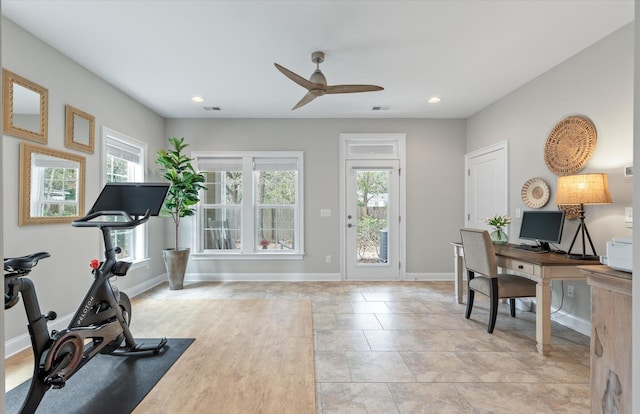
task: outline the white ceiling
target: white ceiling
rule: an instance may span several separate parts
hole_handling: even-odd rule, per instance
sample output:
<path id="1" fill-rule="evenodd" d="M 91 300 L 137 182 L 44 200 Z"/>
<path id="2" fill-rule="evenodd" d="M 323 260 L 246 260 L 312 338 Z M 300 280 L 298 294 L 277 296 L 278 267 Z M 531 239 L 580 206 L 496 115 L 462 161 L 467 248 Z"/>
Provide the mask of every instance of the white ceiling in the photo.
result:
<path id="1" fill-rule="evenodd" d="M 131 0 L 127 1 L 29 0 L 2 0 L 2 14 L 164 117 L 224 118 L 249 117 L 295 118 L 312 117 L 373 117 L 466 118 L 633 20 L 634 4 L 633 0 L 543 0 L 313 1 Z M 315 68 L 309 57 L 316 50 L 325 51 L 325 62 L 320 66 L 329 84 L 376 84 L 384 87 L 385 91 L 353 94 L 326 95 L 295 111 L 290 110 L 307 92 L 276 70 L 274 61 L 308 79 Z M 443 98 L 439 104 L 427 104 L 427 98 L 436 95 Z M 190 99 L 195 94 L 207 98 L 203 104 L 193 103 Z M 221 106 L 220 112 L 205 111 L 202 106 Z M 371 111 L 372 106 L 390 106 L 386 111 Z"/>

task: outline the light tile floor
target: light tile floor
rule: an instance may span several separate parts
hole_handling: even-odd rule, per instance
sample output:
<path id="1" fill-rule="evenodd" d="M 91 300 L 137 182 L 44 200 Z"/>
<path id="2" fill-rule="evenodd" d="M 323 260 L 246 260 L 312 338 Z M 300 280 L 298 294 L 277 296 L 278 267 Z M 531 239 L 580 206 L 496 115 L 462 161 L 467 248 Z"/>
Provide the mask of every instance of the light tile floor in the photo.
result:
<path id="1" fill-rule="evenodd" d="M 142 297 L 235 299 L 254 298 L 311 298 L 313 305 L 316 374 L 317 412 L 322 414 L 393 413 L 536 413 L 586 413 L 590 412 L 589 338 L 556 323 L 552 327 L 552 352 L 547 358 L 537 354 L 535 346 L 535 314 L 519 311 L 516 318 L 510 318 L 507 304 L 502 305 L 494 333 L 487 334 L 488 303 L 478 295 L 470 321 L 464 318 L 465 305 L 455 304 L 453 298 L 453 282 L 309 282 L 305 283 L 253 282 L 203 283 L 186 284 L 183 291 L 170 291 L 166 283 L 144 293 Z"/>

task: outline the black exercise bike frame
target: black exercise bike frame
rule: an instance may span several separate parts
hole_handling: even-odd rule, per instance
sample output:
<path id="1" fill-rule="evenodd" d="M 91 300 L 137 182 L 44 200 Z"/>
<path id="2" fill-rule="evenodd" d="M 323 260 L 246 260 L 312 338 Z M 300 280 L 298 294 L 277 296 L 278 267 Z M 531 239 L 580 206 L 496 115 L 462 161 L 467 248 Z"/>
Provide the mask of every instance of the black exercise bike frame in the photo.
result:
<path id="1" fill-rule="evenodd" d="M 132 263 L 116 260 L 117 249 L 113 246 L 111 234 L 112 229 L 129 229 L 144 223 L 149 219 L 149 211 L 141 218 L 134 218 L 124 211 L 97 211 L 71 223 L 76 227 L 97 227 L 101 229 L 105 248 L 105 260 L 93 270 L 94 280 L 66 329 L 49 334 L 47 322 L 56 318 L 55 311 L 42 316 L 33 282 L 27 276 L 39 260 L 50 256 L 45 252 L 19 258 L 5 259 L 5 284 L 5 310 L 12 307 L 18 302 L 18 293 L 22 298 L 27 317 L 34 358 L 34 369 L 30 388 L 19 413 L 34 413 L 47 390 L 52 387 L 61 388 L 69 378 L 108 345 L 114 346 L 114 340 L 118 348 L 109 353 L 121 355 L 129 355 L 135 353 L 159 353 L 166 343 L 166 337 L 155 343 L 137 344 L 129 328 L 127 317 L 123 312 L 119 302 L 121 293 L 110 282 L 111 276 L 124 276 Z M 111 216 L 121 216 L 125 221 L 98 221 L 93 219 Z M 88 339 L 93 340 L 85 345 Z"/>

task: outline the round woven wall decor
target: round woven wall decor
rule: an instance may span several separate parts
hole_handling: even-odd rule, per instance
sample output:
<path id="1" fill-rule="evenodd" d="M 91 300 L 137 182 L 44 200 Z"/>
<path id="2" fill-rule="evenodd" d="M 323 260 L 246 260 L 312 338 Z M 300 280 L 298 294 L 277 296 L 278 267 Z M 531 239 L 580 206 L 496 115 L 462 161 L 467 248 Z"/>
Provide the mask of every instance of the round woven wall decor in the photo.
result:
<path id="1" fill-rule="evenodd" d="M 540 208 L 547 204 L 550 194 L 548 185 L 540 178 L 533 178 L 528 180 L 527 180 L 521 189 L 521 197 L 526 206 L 533 208 Z"/>
<path id="2" fill-rule="evenodd" d="M 569 219 L 570 220 L 578 218 L 580 214 L 580 205 L 561 205 L 557 208 L 565 212 L 565 219 Z"/>
<path id="3" fill-rule="evenodd" d="M 545 146 L 544 155 L 545 161 L 550 171 L 559 176 L 570 175 L 582 169 L 590 158 L 595 148 L 597 136 L 595 127 L 589 119 L 579 116 L 572 116 L 566 118 L 557 124 L 552 130 L 547 139 Z"/>

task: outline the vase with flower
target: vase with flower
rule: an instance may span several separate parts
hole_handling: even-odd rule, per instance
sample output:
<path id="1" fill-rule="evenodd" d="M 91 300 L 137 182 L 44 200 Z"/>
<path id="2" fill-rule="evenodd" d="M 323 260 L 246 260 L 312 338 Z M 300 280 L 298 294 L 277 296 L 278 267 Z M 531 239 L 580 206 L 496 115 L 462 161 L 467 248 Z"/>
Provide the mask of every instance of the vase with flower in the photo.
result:
<path id="1" fill-rule="evenodd" d="M 259 245 L 262 246 L 262 249 L 267 249 L 270 243 L 270 241 L 266 239 L 262 239 L 261 241 L 260 239 Z"/>
<path id="2" fill-rule="evenodd" d="M 503 229 L 511 222 L 511 218 L 506 215 L 493 215 L 495 216 L 485 219 L 485 222 L 489 225 L 493 227 L 494 231 L 490 233 L 490 238 L 494 244 L 508 244 L 508 236 Z"/>

